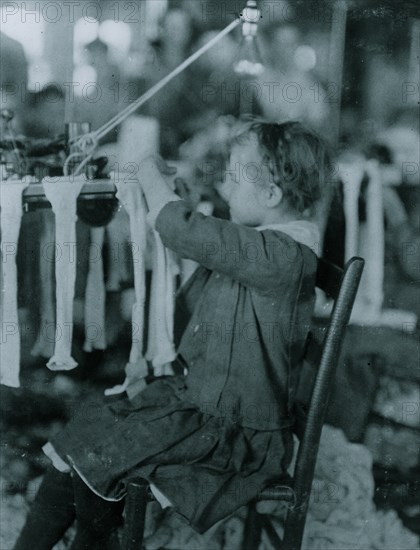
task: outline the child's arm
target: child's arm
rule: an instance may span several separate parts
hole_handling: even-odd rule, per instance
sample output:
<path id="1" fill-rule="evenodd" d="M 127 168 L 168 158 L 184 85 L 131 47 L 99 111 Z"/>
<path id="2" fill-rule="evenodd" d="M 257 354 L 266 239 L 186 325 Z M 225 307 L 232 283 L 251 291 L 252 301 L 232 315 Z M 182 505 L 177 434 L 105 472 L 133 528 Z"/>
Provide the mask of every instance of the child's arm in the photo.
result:
<path id="1" fill-rule="evenodd" d="M 291 238 L 279 232 L 263 233 L 252 228 L 197 213 L 184 201 L 171 191 L 154 160 L 148 158 L 140 172 L 140 181 L 155 224 L 155 228 L 159 233 L 164 245 L 173 250 L 182 257 L 194 260 L 207 268 L 227 275 L 247 285 L 266 290 L 277 288 L 282 284 L 282 274 L 290 278 L 290 271 L 300 272 L 302 257 L 301 247 Z"/>
<path id="2" fill-rule="evenodd" d="M 140 163 L 139 170 L 139 180 L 144 193 L 149 211 L 148 220 L 152 226 L 156 218 L 161 209 L 169 202 L 182 200 L 171 188 L 165 177 L 176 175 L 177 168 L 168 166 L 161 157 L 150 156 Z"/>
<path id="3" fill-rule="evenodd" d="M 300 272 L 302 254 L 300 246 L 292 239 L 279 232 L 261 232 L 255 229 L 195 212 L 183 201 L 165 205 L 157 216 L 155 228 L 159 233 L 164 245 L 178 253 L 182 257 L 192 259 L 208 269 L 224 274 L 246 285 L 266 290 L 279 288 L 283 283 L 283 274 L 290 278 L 290 270 Z"/>

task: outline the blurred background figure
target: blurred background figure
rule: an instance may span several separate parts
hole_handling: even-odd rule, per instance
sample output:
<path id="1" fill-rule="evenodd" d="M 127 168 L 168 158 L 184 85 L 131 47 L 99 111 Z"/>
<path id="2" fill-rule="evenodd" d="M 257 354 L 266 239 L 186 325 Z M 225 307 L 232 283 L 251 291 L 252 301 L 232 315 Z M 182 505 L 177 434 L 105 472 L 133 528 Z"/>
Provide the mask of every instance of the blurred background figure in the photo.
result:
<path id="1" fill-rule="evenodd" d="M 234 37 L 227 35 L 210 50 L 203 55 L 191 69 L 191 84 L 190 93 L 194 95 L 193 113 L 188 122 L 188 131 L 193 133 L 202 129 L 213 123 L 216 117 L 222 115 L 228 115 L 238 116 L 240 112 L 240 91 L 241 79 L 233 72 L 233 64 L 238 47 Z M 216 35 L 218 31 L 206 31 L 195 41 L 192 51 L 196 51 L 211 40 Z"/>
<path id="2" fill-rule="evenodd" d="M 86 61 L 94 70 L 95 80 L 89 83 L 85 84 L 82 96 L 77 99 L 76 108 L 77 120 L 82 121 L 90 122 L 93 131 L 97 129 L 114 116 L 122 109 L 122 95 L 119 89 L 121 81 L 120 72 L 117 66 L 112 63 L 109 56 L 109 48 L 107 44 L 98 38 L 86 45 L 85 50 Z M 116 130 L 105 137 L 103 141 L 108 142 L 116 140 Z"/>
<path id="3" fill-rule="evenodd" d="M 143 93 L 169 73 L 187 57 L 192 37 L 191 19 L 188 13 L 179 9 L 168 10 L 160 22 L 157 36 L 151 39 L 148 46 L 151 50 L 149 62 L 145 67 L 142 88 L 139 92 Z M 164 88 L 141 109 L 141 114 L 154 117 L 158 120 L 160 128 L 160 151 L 164 157 L 174 159 L 178 157 L 178 149 L 180 145 L 186 138 L 184 126 L 191 110 L 191 105 L 187 90 L 189 85 L 187 71 L 178 76 Z"/>
<path id="4" fill-rule="evenodd" d="M 258 81 L 261 89 L 259 102 L 263 115 L 270 120 L 281 122 L 288 120 L 298 120 L 308 124 L 317 129 L 321 129 L 328 118 L 328 105 L 325 101 L 325 91 L 322 85 L 316 79 L 313 74 L 317 59 L 315 50 L 311 47 L 303 44 L 299 29 L 295 25 L 288 23 L 275 23 L 265 28 L 262 34 L 262 44 L 263 56 L 266 66 Z"/>
<path id="5" fill-rule="evenodd" d="M 32 138 L 36 138 L 53 139 L 64 132 L 63 123 L 65 112 L 65 96 L 62 88 L 58 87 L 51 83 L 38 92 L 27 92 L 26 110 L 24 128 L 24 134 Z"/>
<path id="6" fill-rule="evenodd" d="M 419 124 L 418 107 L 407 107 L 395 110 L 390 116 L 388 126 L 378 134 L 378 141 L 389 148 L 393 157 L 393 162 L 398 171 L 398 177 L 394 184 L 413 185 L 420 185 L 420 173 L 419 169 L 420 157 L 420 131 Z"/>
<path id="7" fill-rule="evenodd" d="M 25 53 L 21 44 L 4 33 L 0 32 L 0 91 L 1 95 L 0 108 L 5 108 L 12 109 L 15 113 L 13 124 L 16 131 L 21 132 L 23 121 L 23 111 L 22 107 L 24 103 L 28 80 L 28 65 Z"/>
<path id="8" fill-rule="evenodd" d="M 381 163 L 383 185 L 384 213 L 386 226 L 385 287 L 385 297 L 387 306 L 412 311 L 420 318 L 420 169 L 420 138 L 418 112 L 417 107 L 407 107 L 396 110 L 389 118 L 389 126 L 377 134 L 377 142 L 388 154 L 388 162 Z"/>

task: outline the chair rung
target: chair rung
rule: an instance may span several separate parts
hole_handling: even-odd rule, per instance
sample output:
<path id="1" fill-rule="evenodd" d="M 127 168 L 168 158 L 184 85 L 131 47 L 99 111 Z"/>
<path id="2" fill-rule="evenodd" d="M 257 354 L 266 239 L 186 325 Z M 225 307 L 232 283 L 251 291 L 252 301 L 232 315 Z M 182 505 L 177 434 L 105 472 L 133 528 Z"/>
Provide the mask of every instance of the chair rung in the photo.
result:
<path id="1" fill-rule="evenodd" d="M 278 501 L 293 502 L 295 499 L 295 494 L 292 488 L 286 485 L 282 486 L 276 486 L 270 487 L 264 490 L 258 495 L 257 500 L 260 501 L 273 500 Z"/>

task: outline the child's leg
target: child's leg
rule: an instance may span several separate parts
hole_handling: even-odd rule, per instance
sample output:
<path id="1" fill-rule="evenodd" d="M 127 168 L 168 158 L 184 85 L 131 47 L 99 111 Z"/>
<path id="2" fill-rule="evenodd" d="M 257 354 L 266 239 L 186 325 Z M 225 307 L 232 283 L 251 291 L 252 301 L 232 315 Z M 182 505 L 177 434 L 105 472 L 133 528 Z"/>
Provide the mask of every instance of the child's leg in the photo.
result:
<path id="1" fill-rule="evenodd" d="M 71 550 L 103 550 L 108 547 L 107 543 L 113 533 L 122 523 L 123 502 L 109 502 L 95 495 L 76 474 L 72 475 L 60 472 L 51 466 L 46 473 L 30 510 L 22 531 L 15 545 L 13 550 L 51 550 L 56 543 L 60 541 L 68 528 L 77 516 L 77 532 Z"/>
<path id="2" fill-rule="evenodd" d="M 124 506 L 124 501 L 112 502 L 103 499 L 92 492 L 76 473 L 73 477 L 73 483 L 77 521 L 77 528 L 76 537 L 71 547 L 71 550 L 101 550 L 112 547 L 111 539 L 111 535 L 115 536 L 117 528 L 122 525 L 122 514 Z"/>
<path id="3" fill-rule="evenodd" d="M 75 512 L 73 486 L 70 474 L 60 472 L 52 466 L 47 470 L 27 517 L 26 522 L 13 550 L 50 550 L 62 537 L 75 518 Z"/>

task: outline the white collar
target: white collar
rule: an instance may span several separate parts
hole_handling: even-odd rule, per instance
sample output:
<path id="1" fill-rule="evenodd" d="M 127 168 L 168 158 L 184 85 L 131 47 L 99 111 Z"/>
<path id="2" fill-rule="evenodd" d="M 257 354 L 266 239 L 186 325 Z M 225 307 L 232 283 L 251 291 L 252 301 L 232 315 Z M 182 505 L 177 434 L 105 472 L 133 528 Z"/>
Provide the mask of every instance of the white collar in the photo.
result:
<path id="1" fill-rule="evenodd" d="M 321 241 L 319 228 L 315 223 L 303 220 L 298 220 L 285 223 L 270 224 L 254 228 L 259 231 L 267 230 L 280 231 L 284 233 L 296 241 L 307 246 L 320 258 L 321 252 Z"/>

